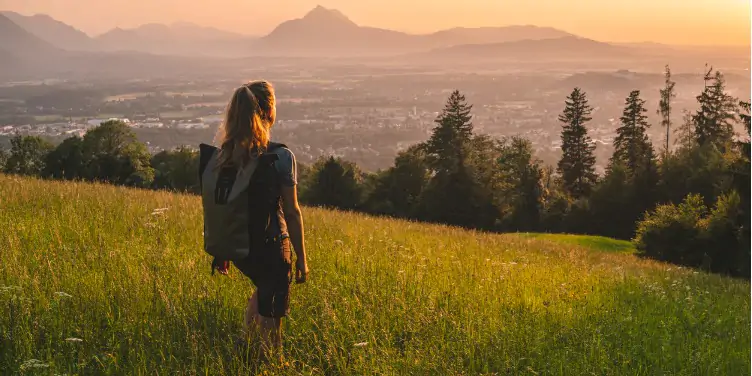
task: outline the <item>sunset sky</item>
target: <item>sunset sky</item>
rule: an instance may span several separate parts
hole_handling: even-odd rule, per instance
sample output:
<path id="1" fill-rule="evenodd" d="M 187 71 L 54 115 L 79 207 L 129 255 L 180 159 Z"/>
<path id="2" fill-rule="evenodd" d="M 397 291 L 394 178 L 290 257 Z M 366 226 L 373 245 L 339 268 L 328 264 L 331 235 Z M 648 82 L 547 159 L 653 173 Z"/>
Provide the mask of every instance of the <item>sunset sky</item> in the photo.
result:
<path id="1" fill-rule="evenodd" d="M 318 4 L 328 8 L 338 9 L 358 24 L 416 33 L 424 33 L 457 26 L 473 27 L 524 24 L 555 27 L 583 36 L 604 41 L 627 42 L 651 41 L 664 43 L 706 45 L 714 44 L 733 45 L 750 45 L 750 0 L 462 0 L 265 0 L 0 0 L 0 10 L 12 10 L 24 14 L 45 13 L 93 35 L 104 32 L 114 27 L 130 28 L 146 23 L 167 23 L 186 21 L 247 34 L 261 35 L 269 32 L 282 21 L 301 17 Z"/>

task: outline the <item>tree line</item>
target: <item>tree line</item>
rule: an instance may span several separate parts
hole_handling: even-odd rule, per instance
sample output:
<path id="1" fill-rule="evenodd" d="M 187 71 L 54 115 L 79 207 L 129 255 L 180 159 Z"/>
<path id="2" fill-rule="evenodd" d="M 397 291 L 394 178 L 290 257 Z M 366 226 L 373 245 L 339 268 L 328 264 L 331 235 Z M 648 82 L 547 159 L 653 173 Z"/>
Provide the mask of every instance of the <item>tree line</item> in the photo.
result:
<path id="1" fill-rule="evenodd" d="M 741 102 L 726 93 L 723 75 L 711 68 L 704 74 L 705 88 L 697 97 L 698 110 L 686 112 L 678 123 L 670 105 L 676 93 L 668 66 L 657 112 L 667 136 L 657 152 L 648 137 L 647 107 L 638 89 L 628 93 L 614 143 L 614 150 L 603 177 L 595 173 L 595 145 L 587 133 L 593 110 L 583 89 L 573 88 L 560 115 L 562 156 L 556 166 L 547 166 L 534 156 L 531 142 L 521 137 L 494 138 L 473 133 L 472 106 L 458 90 L 451 93 L 429 139 L 398 154 L 391 168 L 373 173 L 363 173 L 356 164 L 333 156 L 320 158 L 313 166 L 298 165 L 300 199 L 306 204 L 499 232 L 547 232 L 593 234 L 633 240 L 643 256 L 731 275 L 749 278 L 750 244 L 750 126 L 750 102 Z M 12 140 L 10 152 L 0 152 L 0 165 L 6 173 L 40 176 L 46 178 L 108 182 L 114 184 L 198 193 L 197 151 L 184 147 L 151 155 L 126 124 L 111 120 L 88 132 L 82 137 L 70 137 L 55 147 L 37 136 L 17 136 Z M 733 126 L 740 121 L 747 131 L 743 141 L 735 141 Z"/>

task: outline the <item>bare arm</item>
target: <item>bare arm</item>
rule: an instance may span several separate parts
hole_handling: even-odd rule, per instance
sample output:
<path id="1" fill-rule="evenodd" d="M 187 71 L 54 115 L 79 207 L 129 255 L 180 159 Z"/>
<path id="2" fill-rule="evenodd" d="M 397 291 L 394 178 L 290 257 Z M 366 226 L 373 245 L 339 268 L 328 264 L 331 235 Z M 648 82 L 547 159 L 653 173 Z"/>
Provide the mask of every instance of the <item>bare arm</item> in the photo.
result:
<path id="1" fill-rule="evenodd" d="M 282 186 L 283 209 L 292 245 L 296 254 L 296 278 L 298 283 L 305 282 L 308 271 L 305 247 L 304 238 L 304 229 L 302 213 L 299 206 L 297 196 L 297 190 L 296 186 Z"/>

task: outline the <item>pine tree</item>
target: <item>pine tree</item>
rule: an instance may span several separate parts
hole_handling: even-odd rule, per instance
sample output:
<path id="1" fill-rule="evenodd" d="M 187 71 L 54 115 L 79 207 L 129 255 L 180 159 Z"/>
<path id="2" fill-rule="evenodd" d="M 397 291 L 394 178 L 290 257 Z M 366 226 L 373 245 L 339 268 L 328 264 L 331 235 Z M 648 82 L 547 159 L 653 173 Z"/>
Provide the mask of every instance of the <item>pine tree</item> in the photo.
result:
<path id="1" fill-rule="evenodd" d="M 472 146 L 474 141 L 471 111 L 472 105 L 467 104 L 464 96 L 455 90 L 450 96 L 442 112 L 436 119 L 437 124 L 430 139 L 426 143 L 424 149 L 431 177 L 420 197 L 417 214 L 420 219 L 455 225 L 478 228 L 491 228 L 495 219 L 490 213 L 494 210 L 492 198 L 483 182 L 483 172 L 478 169 L 478 164 L 473 162 L 477 159 L 478 148 Z M 491 164 L 492 160 L 485 159 L 484 164 Z"/>
<path id="2" fill-rule="evenodd" d="M 557 172 L 561 175 L 562 185 L 565 191 L 574 198 L 578 198 L 588 195 L 596 181 L 597 177 L 594 169 L 595 161 L 594 151 L 595 147 L 587 133 L 585 125 L 591 119 L 592 108 L 588 103 L 585 93 L 580 88 L 575 88 L 565 102 L 565 108 L 559 117 L 559 121 L 563 123 L 562 135 L 562 150 L 563 154 L 557 166 Z"/>
<path id="3" fill-rule="evenodd" d="M 622 117 L 620 119 L 621 125 L 617 130 L 617 135 L 614 141 L 614 152 L 611 159 L 610 164 L 620 163 L 626 167 L 627 171 L 630 176 L 643 171 L 651 165 L 653 161 L 653 150 L 652 145 L 647 136 L 647 128 L 650 126 L 647 120 L 645 105 L 645 101 L 641 99 L 639 90 L 635 90 L 630 93 L 625 102 L 625 106 Z"/>
<path id="4" fill-rule="evenodd" d="M 666 128 L 666 138 L 665 143 L 664 158 L 668 155 L 670 148 L 670 129 L 672 124 L 671 119 L 671 100 L 676 97 L 675 89 L 675 83 L 671 78 L 671 72 L 670 67 L 666 64 L 664 78 L 665 76 L 665 85 L 663 89 L 660 89 L 660 97 L 659 108 L 656 112 L 662 116 L 661 125 Z"/>
<path id="5" fill-rule="evenodd" d="M 506 211 L 503 225 L 505 231 L 533 231 L 537 229 L 540 223 L 543 206 L 543 170 L 541 166 L 541 162 L 534 157 L 534 153 L 531 142 L 521 137 L 516 136 L 501 142 L 501 154 L 498 164 L 502 180 L 502 194 L 507 202 L 505 206 Z"/>
<path id="6" fill-rule="evenodd" d="M 472 105 L 467 104 L 465 96 L 455 90 L 450 96 L 442 112 L 435 121 L 437 125 L 426 145 L 427 156 L 429 165 L 435 171 L 456 172 L 465 161 L 467 157 L 467 147 L 472 137 L 473 128 L 471 115 Z"/>
<path id="7" fill-rule="evenodd" d="M 725 150 L 726 145 L 731 143 L 733 135 L 733 124 L 736 120 L 736 100 L 725 92 L 725 81 L 722 74 L 716 70 L 714 75 L 712 66 L 705 75 L 704 79 L 706 84 L 702 93 L 697 97 L 700 107 L 692 117 L 696 141 L 700 145 L 710 144 L 721 150 Z"/>
<path id="8" fill-rule="evenodd" d="M 679 145 L 684 151 L 688 151 L 692 149 L 695 145 L 695 132 L 694 128 L 693 115 L 688 111 L 684 109 L 682 124 L 675 131 L 676 136 L 674 143 Z"/>

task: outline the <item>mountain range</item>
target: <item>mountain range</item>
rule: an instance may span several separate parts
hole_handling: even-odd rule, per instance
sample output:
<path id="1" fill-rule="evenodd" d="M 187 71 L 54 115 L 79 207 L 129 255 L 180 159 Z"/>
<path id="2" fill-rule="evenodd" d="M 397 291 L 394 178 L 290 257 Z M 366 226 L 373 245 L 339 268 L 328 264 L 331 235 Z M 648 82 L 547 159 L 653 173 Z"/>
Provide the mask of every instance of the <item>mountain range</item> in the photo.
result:
<path id="1" fill-rule="evenodd" d="M 87 69 L 119 75 L 159 71 L 172 73 L 190 66 L 196 67 L 217 66 L 220 58 L 235 58 L 236 62 L 251 56 L 268 58 L 315 57 L 367 57 L 373 61 L 441 63 L 447 61 L 513 60 L 526 62 L 587 61 L 607 60 L 619 63 L 632 59 L 654 58 L 664 64 L 672 61 L 702 60 L 709 56 L 719 57 L 722 53 L 690 51 L 653 43 L 622 44 L 606 43 L 583 38 L 558 29 L 526 25 L 474 28 L 454 28 L 421 35 L 358 25 L 339 11 L 318 6 L 300 18 L 283 22 L 266 35 L 259 37 L 248 36 L 188 23 L 162 24 L 148 24 L 132 29 L 116 28 L 98 36 L 92 37 L 73 27 L 46 15 L 27 16 L 12 12 L 0 12 L 0 67 L 0 77 L 16 77 L 20 74 L 86 74 Z M 728 51 L 730 58 L 749 62 L 748 46 L 742 52 Z"/>
<path id="2" fill-rule="evenodd" d="M 165 24 L 148 24 L 132 29 L 116 28 L 94 38 L 73 27 L 45 15 L 26 16 L 9 11 L 0 13 L 32 35 L 60 49 L 71 51 L 131 51 L 165 55 L 244 56 L 254 55 L 303 56 L 381 55 L 390 53 L 413 52 L 464 44 L 478 44 L 571 37 L 570 33 L 551 28 L 532 26 L 517 26 L 474 28 L 455 28 L 424 35 L 418 35 L 378 28 L 359 26 L 339 11 L 318 6 L 303 17 L 283 22 L 267 35 L 259 38 L 224 31 L 214 28 L 204 27 L 188 23 Z"/>

